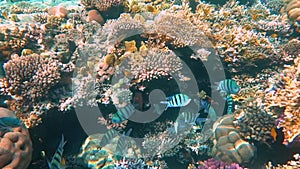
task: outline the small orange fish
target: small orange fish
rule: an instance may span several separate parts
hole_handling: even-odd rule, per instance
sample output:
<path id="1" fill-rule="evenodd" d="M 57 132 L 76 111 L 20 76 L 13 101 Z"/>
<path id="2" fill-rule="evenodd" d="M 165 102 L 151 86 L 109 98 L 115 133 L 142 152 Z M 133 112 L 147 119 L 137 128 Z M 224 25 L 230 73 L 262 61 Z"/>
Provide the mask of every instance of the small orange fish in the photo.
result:
<path id="1" fill-rule="evenodd" d="M 271 131 L 271 135 L 274 141 L 276 141 L 277 135 L 277 133 L 276 128 L 272 127 Z"/>
<path id="2" fill-rule="evenodd" d="M 273 38 L 277 38 L 278 36 L 278 34 L 274 33 L 270 36 Z"/>

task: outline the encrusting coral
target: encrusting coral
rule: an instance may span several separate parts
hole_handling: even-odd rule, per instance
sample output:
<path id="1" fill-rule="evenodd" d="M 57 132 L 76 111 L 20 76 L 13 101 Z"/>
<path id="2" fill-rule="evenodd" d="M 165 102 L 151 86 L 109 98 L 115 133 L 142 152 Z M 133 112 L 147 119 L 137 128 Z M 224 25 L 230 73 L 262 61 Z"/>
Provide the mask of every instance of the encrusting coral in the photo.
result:
<path id="1" fill-rule="evenodd" d="M 32 148 L 32 143 L 27 128 L 24 127 L 26 126 L 21 125 L 21 126 L 13 128 L 11 129 L 13 130 L 2 135 L 0 135 L 0 168 L 7 169 L 11 168 L 16 169 L 22 169 L 27 168 L 30 162 L 31 162 Z M 16 118 L 16 117 L 13 112 L 9 110 L 4 108 L 0 108 L 0 118 L 9 117 Z"/>

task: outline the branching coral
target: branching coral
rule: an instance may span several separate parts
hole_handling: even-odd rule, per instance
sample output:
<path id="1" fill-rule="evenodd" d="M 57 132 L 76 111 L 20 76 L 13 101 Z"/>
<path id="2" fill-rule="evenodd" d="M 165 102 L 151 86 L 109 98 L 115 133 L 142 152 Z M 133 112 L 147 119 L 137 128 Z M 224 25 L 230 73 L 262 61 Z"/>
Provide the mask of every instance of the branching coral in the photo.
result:
<path id="1" fill-rule="evenodd" d="M 0 38 L 1 36 L 0 43 L 0 51 L 1 49 L 0 57 L 7 57 L 11 55 L 13 51 L 14 52 L 19 52 L 27 45 L 28 41 L 26 34 L 27 30 L 28 29 L 20 29 L 20 28 L 16 26 L 12 27 L 9 27 L 9 25 L 5 26 L 6 25 L 2 25 L 0 28 Z"/>
<path id="2" fill-rule="evenodd" d="M 15 55 L 9 62 L 5 63 L 4 68 L 6 73 L 6 77 L 2 80 L 1 87 L 3 93 L 12 96 L 16 101 L 10 106 L 13 106 L 17 112 L 24 113 L 29 113 L 33 105 L 44 99 L 48 97 L 48 93 L 51 88 L 59 82 L 60 78 L 59 67 L 58 62 L 50 58 L 44 58 L 37 54 L 33 54 L 29 55 L 21 56 Z"/>
<path id="3" fill-rule="evenodd" d="M 175 55 L 175 53 L 168 49 L 162 49 L 150 48 L 149 50 L 130 54 L 127 57 L 129 61 L 130 62 L 126 63 L 126 59 L 123 64 L 128 64 L 128 65 L 124 65 L 125 68 L 129 65 L 129 69 L 128 70 L 134 79 L 138 79 L 138 81 L 149 81 L 153 79 L 157 79 L 164 76 L 172 78 L 174 74 L 179 72 L 182 68 L 182 64 L 180 58 Z M 121 70 L 123 65 L 121 65 Z"/>
<path id="4" fill-rule="evenodd" d="M 18 14 L 21 13 L 33 13 L 42 12 L 45 10 L 42 7 L 35 4 L 33 4 L 29 2 L 21 2 L 13 4 L 10 8 L 10 13 Z"/>

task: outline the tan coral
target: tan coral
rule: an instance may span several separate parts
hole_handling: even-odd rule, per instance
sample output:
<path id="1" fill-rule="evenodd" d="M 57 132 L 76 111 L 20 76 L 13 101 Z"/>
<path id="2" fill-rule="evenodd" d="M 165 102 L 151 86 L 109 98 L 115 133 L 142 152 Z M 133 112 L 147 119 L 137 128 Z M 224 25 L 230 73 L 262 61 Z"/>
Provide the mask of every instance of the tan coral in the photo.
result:
<path id="1" fill-rule="evenodd" d="M 291 0 L 285 7 L 285 9 L 288 15 L 289 19 L 293 20 L 300 21 L 300 1 L 298 0 Z"/>
<path id="2" fill-rule="evenodd" d="M 31 160 L 32 152 L 32 143 L 28 131 L 25 127 L 21 126 L 19 127 L 13 128 L 13 131 L 5 133 L 5 134 L 0 137 L 0 168 L 7 169 L 23 169 L 27 168 Z M 13 112 L 8 110 L 4 108 L 0 108 L 0 118 L 5 117 L 16 117 Z"/>

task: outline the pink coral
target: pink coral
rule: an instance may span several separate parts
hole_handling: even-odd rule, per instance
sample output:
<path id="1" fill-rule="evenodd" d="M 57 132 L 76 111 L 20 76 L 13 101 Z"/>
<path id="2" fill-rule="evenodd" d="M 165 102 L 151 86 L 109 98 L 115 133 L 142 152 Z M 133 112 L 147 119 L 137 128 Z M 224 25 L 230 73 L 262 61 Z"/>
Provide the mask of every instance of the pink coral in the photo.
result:
<path id="1" fill-rule="evenodd" d="M 1 79 L 0 88 L 4 94 L 14 97 L 14 101 L 9 105 L 12 110 L 16 111 L 18 117 L 27 113 L 29 116 L 29 111 L 31 111 L 33 106 L 37 105 L 41 101 L 49 97 L 48 94 L 51 88 L 58 83 L 60 79 L 59 64 L 56 60 L 49 58 L 45 58 L 37 54 L 33 54 L 29 55 L 23 56 L 14 55 L 10 61 L 4 64 L 4 67 L 6 75 L 5 79 Z M 26 122 L 25 124 L 29 127 L 31 126 L 28 126 Z"/>
<path id="2" fill-rule="evenodd" d="M 28 131 L 25 127 L 21 126 L 19 127 L 13 128 L 13 131 L 5 133 L 5 134 L 0 137 L 0 168 L 7 169 L 23 169 L 27 168 L 31 160 L 32 150 L 32 143 Z M 15 117 L 14 113 L 13 112 L 9 110 L 4 108 L 0 108 L 0 118 L 5 117 Z"/>

